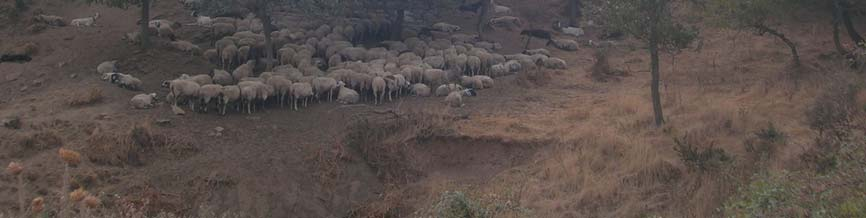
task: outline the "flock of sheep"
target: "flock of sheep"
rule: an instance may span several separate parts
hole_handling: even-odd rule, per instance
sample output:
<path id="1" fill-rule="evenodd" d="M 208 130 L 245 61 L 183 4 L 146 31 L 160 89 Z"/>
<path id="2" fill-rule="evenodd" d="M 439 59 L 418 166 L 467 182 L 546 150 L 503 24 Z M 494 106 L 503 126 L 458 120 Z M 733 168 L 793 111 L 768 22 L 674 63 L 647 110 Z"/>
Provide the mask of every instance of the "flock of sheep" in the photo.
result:
<path id="1" fill-rule="evenodd" d="M 379 18 L 350 19 L 309 30 L 284 28 L 270 33 L 275 49 L 266 51 L 262 21 L 251 16 L 243 18 L 197 16 L 195 25 L 206 27 L 214 37 L 213 48 L 203 50 L 196 44 L 176 38 L 175 30 L 183 25 L 167 20 L 153 20 L 148 23 L 152 32 L 169 40 L 172 48 L 195 55 L 199 55 L 218 67 L 205 74 L 185 75 L 163 82 L 162 86 L 168 89 L 166 100 L 174 105 L 187 104 L 191 110 L 205 112 L 214 107 L 221 114 L 226 114 L 226 109 L 233 106 L 239 111 L 251 113 L 257 108 L 269 103 L 284 105 L 289 104 L 292 109 L 299 110 L 299 104 L 306 107 L 310 100 L 336 100 L 344 105 L 368 101 L 377 104 L 405 95 L 422 96 L 444 96 L 448 106 L 461 107 L 463 96 L 474 96 L 477 90 L 493 87 L 495 77 L 546 69 L 565 69 L 566 61 L 553 57 L 547 49 L 526 50 L 522 53 L 503 55 L 495 52 L 503 47 L 497 43 L 479 40 L 478 36 L 460 33 L 460 26 L 440 22 L 424 28 L 401 41 L 381 40 L 391 35 L 391 25 L 388 20 Z M 106 61 L 96 68 L 103 78 L 126 89 L 141 90 L 141 81 L 133 76 L 117 72 L 116 61 Z M 134 97 L 130 103 L 137 108 L 151 108 L 156 100 L 156 94 L 142 94 Z M 129 33 L 124 38 L 136 44 L 139 33 Z M 262 72 L 268 61 L 275 65 L 270 71 Z M 266 59 L 267 52 L 272 52 L 274 59 Z"/>

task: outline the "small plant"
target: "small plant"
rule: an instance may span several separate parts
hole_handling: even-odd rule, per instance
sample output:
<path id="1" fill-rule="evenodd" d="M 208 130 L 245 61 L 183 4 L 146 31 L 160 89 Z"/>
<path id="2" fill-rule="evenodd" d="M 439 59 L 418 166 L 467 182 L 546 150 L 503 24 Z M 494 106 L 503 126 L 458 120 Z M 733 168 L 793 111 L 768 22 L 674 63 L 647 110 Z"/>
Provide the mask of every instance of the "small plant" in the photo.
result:
<path id="1" fill-rule="evenodd" d="M 847 199 L 836 207 L 833 213 L 837 217 L 866 217 L 866 200 L 862 197 L 852 197 Z"/>
<path id="2" fill-rule="evenodd" d="M 91 105 L 101 102 L 104 98 L 102 90 L 97 88 L 93 88 L 89 90 L 82 93 L 78 93 L 69 100 L 68 105 L 70 106 L 77 107 Z"/>
<path id="3" fill-rule="evenodd" d="M 678 153 L 678 155 L 685 165 L 691 169 L 703 172 L 717 169 L 723 165 L 731 161 L 732 159 L 723 149 L 715 147 L 715 141 L 710 141 L 707 149 L 701 149 L 694 146 L 695 142 L 689 141 L 688 134 L 680 138 L 675 138 L 674 141 L 675 142 L 674 151 Z"/>
<path id="4" fill-rule="evenodd" d="M 790 210 L 793 207 L 794 195 L 797 191 L 793 185 L 784 182 L 788 180 L 784 175 L 775 175 L 759 174 L 748 186 L 740 189 L 738 195 L 736 196 L 724 206 L 725 217 L 791 217 Z"/>
<path id="5" fill-rule="evenodd" d="M 18 200 L 19 212 L 20 216 L 24 216 L 25 212 L 25 207 L 26 209 L 24 198 L 24 184 L 23 175 L 24 167 L 20 163 L 12 161 L 14 162 L 10 162 L 6 169 L 7 173 L 17 178 L 17 196 Z"/>
<path id="6" fill-rule="evenodd" d="M 60 148 L 58 151 L 59 156 L 64 163 L 64 171 L 63 175 L 61 179 L 62 181 L 61 186 L 60 193 L 65 193 L 67 188 L 69 187 L 69 183 L 70 175 L 69 170 L 70 166 L 77 166 L 80 162 L 81 156 L 78 152 L 64 148 Z M 60 217 L 68 217 L 69 205 L 66 198 L 66 195 L 61 195 L 61 202 L 62 206 L 60 214 Z"/>
<path id="7" fill-rule="evenodd" d="M 483 218 L 490 217 L 489 212 L 473 199 L 470 198 L 460 191 L 445 191 L 439 201 L 433 207 L 434 217 L 449 218 Z"/>
<path id="8" fill-rule="evenodd" d="M 773 156 L 780 145 L 781 146 L 785 144 L 785 134 L 776 128 L 773 123 L 769 123 L 769 125 L 765 128 L 761 129 L 754 133 L 754 137 L 750 138 L 745 141 L 746 151 L 754 154 L 757 159 L 767 159 Z"/>

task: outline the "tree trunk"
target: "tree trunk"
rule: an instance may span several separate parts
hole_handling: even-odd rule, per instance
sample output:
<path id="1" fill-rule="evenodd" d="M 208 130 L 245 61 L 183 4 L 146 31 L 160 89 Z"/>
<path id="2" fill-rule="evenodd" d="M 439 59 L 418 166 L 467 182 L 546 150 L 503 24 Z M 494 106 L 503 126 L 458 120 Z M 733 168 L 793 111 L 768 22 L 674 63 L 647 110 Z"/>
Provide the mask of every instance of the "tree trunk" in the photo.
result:
<path id="1" fill-rule="evenodd" d="M 833 4 L 833 25 L 832 27 L 834 44 L 837 50 L 837 51 L 840 55 L 844 55 L 848 53 L 847 51 L 841 43 L 840 38 L 840 31 L 839 24 L 841 21 L 842 8 L 838 0 L 834 0 Z"/>
<path id="2" fill-rule="evenodd" d="M 490 9 L 492 0 L 481 0 L 482 3 L 480 11 L 478 14 L 478 18 L 477 23 L 476 25 L 478 34 L 480 39 L 484 40 L 483 32 L 484 34 L 484 27 L 486 23 L 485 21 Z"/>
<path id="3" fill-rule="evenodd" d="M 141 0 L 141 19 L 142 21 L 140 25 L 140 46 L 144 49 L 148 49 L 150 46 L 150 41 L 149 36 L 150 34 L 149 29 L 150 15 L 149 17 L 150 7 L 150 0 Z"/>
<path id="4" fill-rule="evenodd" d="M 795 66 L 800 66 L 801 62 L 800 61 L 798 52 L 796 46 L 797 45 L 793 42 L 783 34 L 782 33 L 775 30 L 764 25 L 756 25 L 756 28 L 761 32 L 769 33 L 770 34 L 780 39 L 790 48 L 793 61 Z"/>
<path id="5" fill-rule="evenodd" d="M 391 31 L 391 37 L 390 35 L 391 40 L 400 41 L 402 41 L 402 36 L 405 18 L 405 9 L 401 8 L 397 10 L 396 18 L 397 19 L 392 22 L 394 25 Z"/>
<path id="6" fill-rule="evenodd" d="M 578 17 L 581 17 L 580 0 L 567 0 L 568 2 L 568 13 L 569 25 L 573 27 L 577 27 L 579 26 L 579 22 Z"/>
<path id="7" fill-rule="evenodd" d="M 663 114 L 661 101 L 660 96 L 660 64 L 659 55 L 658 40 L 656 37 L 652 37 L 649 41 L 649 48 L 651 59 L 651 94 L 653 106 L 654 115 L 655 119 L 655 126 L 660 127 L 664 122 L 664 118 Z"/>
<path id="8" fill-rule="evenodd" d="M 265 44 L 264 49 L 266 61 L 266 72 L 270 72 L 272 70 L 274 61 L 274 52 L 272 39 L 271 32 L 273 32 L 273 28 L 270 15 L 265 13 L 262 13 L 261 17 L 263 25 L 263 33 L 265 40 Z"/>
<path id="9" fill-rule="evenodd" d="M 862 48 L 866 48 L 866 42 L 862 36 L 858 33 L 853 24 L 850 14 L 848 10 L 849 4 L 845 2 L 838 2 L 841 0 L 837 0 L 837 2 L 841 7 L 841 16 L 842 20 L 851 39 L 855 44 L 857 46 Z"/>

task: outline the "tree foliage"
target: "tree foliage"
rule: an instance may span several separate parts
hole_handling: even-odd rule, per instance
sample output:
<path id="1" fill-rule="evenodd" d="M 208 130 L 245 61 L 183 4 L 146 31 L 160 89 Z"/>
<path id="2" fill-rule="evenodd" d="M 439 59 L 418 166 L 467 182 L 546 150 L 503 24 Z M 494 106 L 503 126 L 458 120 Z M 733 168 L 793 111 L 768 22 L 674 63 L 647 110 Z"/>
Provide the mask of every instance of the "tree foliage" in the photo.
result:
<path id="1" fill-rule="evenodd" d="M 795 65 L 800 65 L 799 55 L 797 51 L 796 44 L 780 31 L 778 30 L 781 25 L 781 20 L 791 16 L 794 11 L 808 1 L 799 0 L 710 0 L 707 5 L 708 14 L 715 18 L 716 24 L 726 27 L 737 29 L 750 30 L 759 35 L 770 34 L 782 40 L 791 50 L 791 54 Z"/>

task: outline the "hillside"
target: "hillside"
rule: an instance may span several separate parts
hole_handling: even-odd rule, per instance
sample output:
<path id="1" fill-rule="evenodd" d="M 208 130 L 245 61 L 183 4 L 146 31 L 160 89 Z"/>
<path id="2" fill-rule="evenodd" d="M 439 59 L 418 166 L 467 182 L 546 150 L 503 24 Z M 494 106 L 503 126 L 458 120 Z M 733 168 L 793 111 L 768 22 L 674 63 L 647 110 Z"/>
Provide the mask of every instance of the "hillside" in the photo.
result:
<path id="1" fill-rule="evenodd" d="M 489 217 L 719 217 L 738 213 L 737 205 L 755 203 L 747 200 L 764 185 L 790 187 L 790 197 L 770 217 L 810 217 L 821 208 L 839 215 L 837 204 L 865 205 L 856 199 L 865 195 L 862 163 L 841 161 L 831 173 L 818 172 L 809 154 L 820 148 L 819 132 L 810 126 L 810 111 L 817 105 L 835 103 L 861 106 L 850 111 L 850 146 L 847 160 L 857 160 L 863 153 L 864 86 L 863 73 L 853 73 L 834 52 L 828 15 L 813 11 L 786 22 L 784 31 L 799 44 L 804 67 L 791 67 L 785 45 L 776 39 L 703 25 L 701 46 L 662 59 L 662 97 L 667 124 L 654 128 L 649 88 L 649 56 L 638 41 L 627 38 L 606 49 L 611 67 L 626 73 L 607 82 L 594 81 L 590 76 L 599 48 L 585 45 L 572 52 L 546 47 L 569 65 L 564 69 L 497 77 L 493 88 L 478 90 L 478 97 L 463 97 L 465 107 L 446 107 L 442 97 L 402 97 L 378 106 L 369 101 L 354 105 L 323 101 L 296 112 L 272 103 L 250 115 L 231 110 L 228 115 L 187 111 L 185 116 L 173 115 L 170 103 L 162 102 L 147 110 L 131 109 L 128 100 L 137 94 L 154 92 L 163 97 L 169 92 L 160 85 L 183 74 L 205 74 L 218 67 L 201 57 L 173 50 L 165 39 L 156 39 L 154 49 L 143 50 L 123 40 L 124 34 L 137 30 L 138 11 L 66 1 L 34 1 L 23 17 L 33 16 L 35 11 L 71 18 L 101 14 L 94 27 L 49 27 L 35 34 L 24 30 L 34 21 L 26 19 L 0 29 L 0 52 L 31 42 L 39 48 L 27 63 L 0 63 L 0 119 L 20 118 L 21 128 L 0 128 L 0 165 L 15 161 L 24 164 L 25 200 L 44 196 L 49 214 L 60 213 L 61 196 L 81 186 L 102 200 L 94 214 L 132 217 L 129 213 L 153 215 L 160 213 L 207 217 L 209 213 L 240 213 L 253 217 L 426 217 L 441 210 L 445 201 L 455 198 L 468 201 L 468 208 L 487 211 Z M 546 28 L 560 16 L 550 12 L 562 7 L 556 0 L 524 1 L 501 1 L 534 28 Z M 101 79 L 95 67 L 107 60 L 118 60 L 118 70 L 142 79 L 142 91 L 128 91 Z M 718 149 L 729 158 L 706 170 L 697 169 L 677 152 L 678 144 L 691 145 L 699 151 Z M 0 177 L 0 215 L 19 212 L 17 177 L 3 173 Z M 150 13 L 155 17 L 188 24 L 196 22 L 178 1 L 158 1 Z M 72 184 L 61 191 L 64 162 L 56 156 L 60 147 L 81 151 L 83 162 L 70 170 Z M 518 31 L 492 30 L 490 38 L 503 45 L 502 54 L 521 52 L 523 43 Z M 202 36 L 208 29 L 184 24 L 176 34 L 206 49 L 214 46 Z M 468 33 L 474 32 L 474 16 L 450 11 L 441 20 L 460 25 Z M 850 87 L 852 98 L 826 103 L 839 87 Z M 603 29 L 595 27 L 577 41 L 597 40 Z M 746 146 L 770 141 L 767 156 Z M 763 137 L 769 131 L 781 133 L 783 140 Z M 837 190 L 818 201 L 816 196 L 827 190 Z M 538 39 L 530 47 L 545 46 Z"/>

